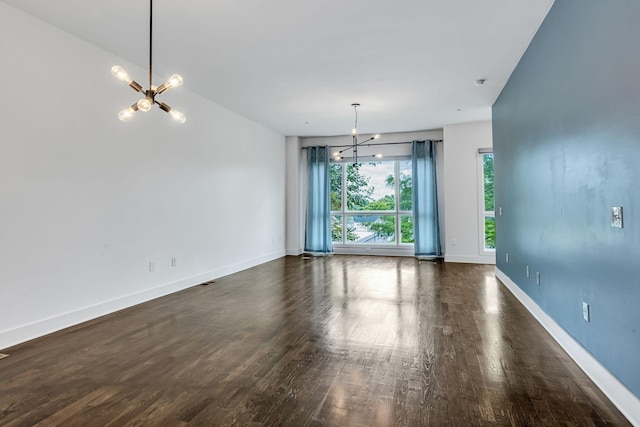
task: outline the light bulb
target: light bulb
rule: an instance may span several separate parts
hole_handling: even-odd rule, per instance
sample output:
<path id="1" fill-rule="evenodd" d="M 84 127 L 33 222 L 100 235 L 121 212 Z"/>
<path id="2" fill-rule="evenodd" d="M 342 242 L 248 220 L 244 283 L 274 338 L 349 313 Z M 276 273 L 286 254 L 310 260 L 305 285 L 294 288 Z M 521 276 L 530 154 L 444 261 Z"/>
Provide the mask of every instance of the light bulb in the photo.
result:
<path id="1" fill-rule="evenodd" d="M 177 87 L 182 85 L 183 83 L 183 77 L 178 74 L 173 74 L 168 80 L 168 81 L 158 87 L 156 90 L 157 93 L 160 94 L 171 88 Z"/>
<path id="2" fill-rule="evenodd" d="M 183 84 L 183 79 L 181 75 L 177 74 L 173 74 L 168 80 L 165 84 L 166 85 L 170 88 L 172 88 L 180 86 Z"/>
<path id="3" fill-rule="evenodd" d="M 381 138 L 380 137 L 380 136 L 381 135 L 377 134 L 372 138 L 377 139 Z"/>
<path id="4" fill-rule="evenodd" d="M 128 122 L 133 116 L 135 112 L 135 110 L 131 107 L 128 108 L 119 112 L 118 117 L 120 121 L 124 122 Z"/>
<path id="5" fill-rule="evenodd" d="M 176 110 L 172 109 L 168 112 L 177 123 L 182 124 L 186 121 L 186 116 L 182 113 Z"/>
<path id="6" fill-rule="evenodd" d="M 379 159 L 383 157 L 384 156 L 380 153 L 376 154 L 375 153 L 374 157 Z"/>
<path id="7" fill-rule="evenodd" d="M 352 130 L 352 135 L 356 135 L 357 134 L 357 130 L 358 129 L 354 128 Z"/>
<path id="8" fill-rule="evenodd" d="M 137 103 L 138 109 L 145 112 L 150 110 L 151 108 L 153 103 L 150 98 L 141 98 Z"/>
<path id="9" fill-rule="evenodd" d="M 125 70 L 121 67 L 116 65 L 112 67 L 111 72 L 113 76 L 117 78 L 130 84 L 133 80 Z"/>

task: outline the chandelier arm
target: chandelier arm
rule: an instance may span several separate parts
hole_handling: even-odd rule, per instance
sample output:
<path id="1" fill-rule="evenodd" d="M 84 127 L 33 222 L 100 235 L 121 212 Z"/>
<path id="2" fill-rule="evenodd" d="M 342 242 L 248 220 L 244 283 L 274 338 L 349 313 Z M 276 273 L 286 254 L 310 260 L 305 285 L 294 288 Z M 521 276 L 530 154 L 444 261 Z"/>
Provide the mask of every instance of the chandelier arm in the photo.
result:
<path id="1" fill-rule="evenodd" d="M 363 141 L 356 144 L 356 146 L 360 146 L 367 142 L 375 139 L 375 137 L 371 137 L 368 139 Z"/>
<path id="2" fill-rule="evenodd" d="M 154 99 L 155 104 L 157 104 L 161 110 L 162 110 L 168 113 L 168 112 L 172 110 L 172 109 L 170 106 L 163 102 L 160 102 Z"/>
<path id="3" fill-rule="evenodd" d="M 141 85 L 135 81 L 133 79 L 129 85 L 130 87 L 137 92 L 144 92 L 144 91 Z"/>

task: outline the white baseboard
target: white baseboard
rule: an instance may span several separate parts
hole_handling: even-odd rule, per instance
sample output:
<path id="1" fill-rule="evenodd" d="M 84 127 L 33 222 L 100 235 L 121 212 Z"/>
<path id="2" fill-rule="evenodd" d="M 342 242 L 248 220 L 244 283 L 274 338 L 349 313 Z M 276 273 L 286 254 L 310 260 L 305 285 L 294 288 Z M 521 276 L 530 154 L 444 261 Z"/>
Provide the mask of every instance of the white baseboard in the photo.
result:
<path id="1" fill-rule="evenodd" d="M 484 264 L 495 264 L 496 262 L 495 255 L 480 256 L 476 255 L 477 256 L 469 255 L 471 256 L 463 255 L 451 255 L 445 254 L 444 262 L 461 263 Z"/>
<path id="2" fill-rule="evenodd" d="M 303 252 L 302 248 L 297 248 L 291 249 L 293 248 L 287 248 L 286 251 L 286 255 L 289 256 L 298 256 L 302 254 Z"/>
<path id="3" fill-rule="evenodd" d="M 496 276 L 527 309 L 560 345 L 576 363 L 591 379 L 634 426 L 640 426 L 640 399 L 636 396 L 583 347 L 538 306 L 536 302 L 532 299 L 505 274 L 496 267 Z"/>
<path id="4" fill-rule="evenodd" d="M 218 269 L 140 292 L 100 303 L 73 311 L 37 321 L 20 327 L 0 332 L 0 349 L 8 348 L 16 345 L 111 313 L 164 296 L 252 267 L 285 256 L 284 250 L 282 250 L 232 265 L 223 267 Z"/>

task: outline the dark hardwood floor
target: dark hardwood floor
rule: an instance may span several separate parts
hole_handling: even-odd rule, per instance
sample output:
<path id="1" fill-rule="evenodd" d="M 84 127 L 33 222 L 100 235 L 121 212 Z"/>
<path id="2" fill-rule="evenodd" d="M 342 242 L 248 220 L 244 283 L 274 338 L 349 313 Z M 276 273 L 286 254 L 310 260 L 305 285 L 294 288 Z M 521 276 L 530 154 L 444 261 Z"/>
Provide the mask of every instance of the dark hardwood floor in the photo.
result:
<path id="1" fill-rule="evenodd" d="M 0 361 L 0 425 L 5 426 L 419 426 L 628 426 L 628 422 L 506 289 L 495 279 L 493 266 L 436 263 L 409 258 L 334 256 L 321 258 L 288 257 L 165 297 L 2 351 L 11 355 Z"/>

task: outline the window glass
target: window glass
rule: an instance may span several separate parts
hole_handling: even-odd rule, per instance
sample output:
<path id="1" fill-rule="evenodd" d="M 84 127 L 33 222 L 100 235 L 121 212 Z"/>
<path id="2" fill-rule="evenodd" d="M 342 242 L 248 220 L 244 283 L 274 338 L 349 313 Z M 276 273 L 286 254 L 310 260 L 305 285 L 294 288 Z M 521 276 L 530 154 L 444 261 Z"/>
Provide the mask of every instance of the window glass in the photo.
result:
<path id="1" fill-rule="evenodd" d="M 412 167 L 411 160 L 399 161 L 399 172 L 400 176 L 399 181 L 399 192 L 400 210 L 407 211 L 412 211 Z"/>
<path id="2" fill-rule="evenodd" d="M 495 234 L 494 189 L 494 162 L 493 153 L 486 153 L 482 155 L 482 165 L 483 205 L 482 223 L 483 225 L 482 236 L 484 243 L 484 250 L 489 251 L 495 251 Z"/>
<path id="3" fill-rule="evenodd" d="M 400 218 L 401 243 L 414 243 L 413 220 L 413 216 L 409 215 L 401 215 Z"/>
<path id="4" fill-rule="evenodd" d="M 369 163 L 347 164 L 346 186 L 347 210 L 352 211 L 360 210 L 395 211 L 394 162 L 373 162 Z"/>
<path id="5" fill-rule="evenodd" d="M 332 238 L 334 243 L 355 244 L 413 244 L 411 160 L 383 160 L 369 163 L 332 163 L 331 168 L 331 216 Z"/>
<path id="6" fill-rule="evenodd" d="M 342 210 L 342 164 L 336 163 L 332 163 L 330 166 L 330 196 L 331 210 L 333 211 Z"/>
<path id="7" fill-rule="evenodd" d="M 484 241 L 485 249 L 495 249 L 495 217 L 491 216 L 485 216 L 484 221 L 485 226 L 484 227 Z"/>
<path id="8" fill-rule="evenodd" d="M 359 215 L 349 215 L 346 219 L 346 223 L 353 228 L 353 233 L 357 239 L 351 242 L 360 243 L 395 243 L 396 227 L 395 215 L 378 215 L 363 214 Z"/>
<path id="9" fill-rule="evenodd" d="M 483 155 L 483 168 L 484 202 L 484 211 L 494 211 L 494 170 L 493 153 L 488 153 Z"/>

